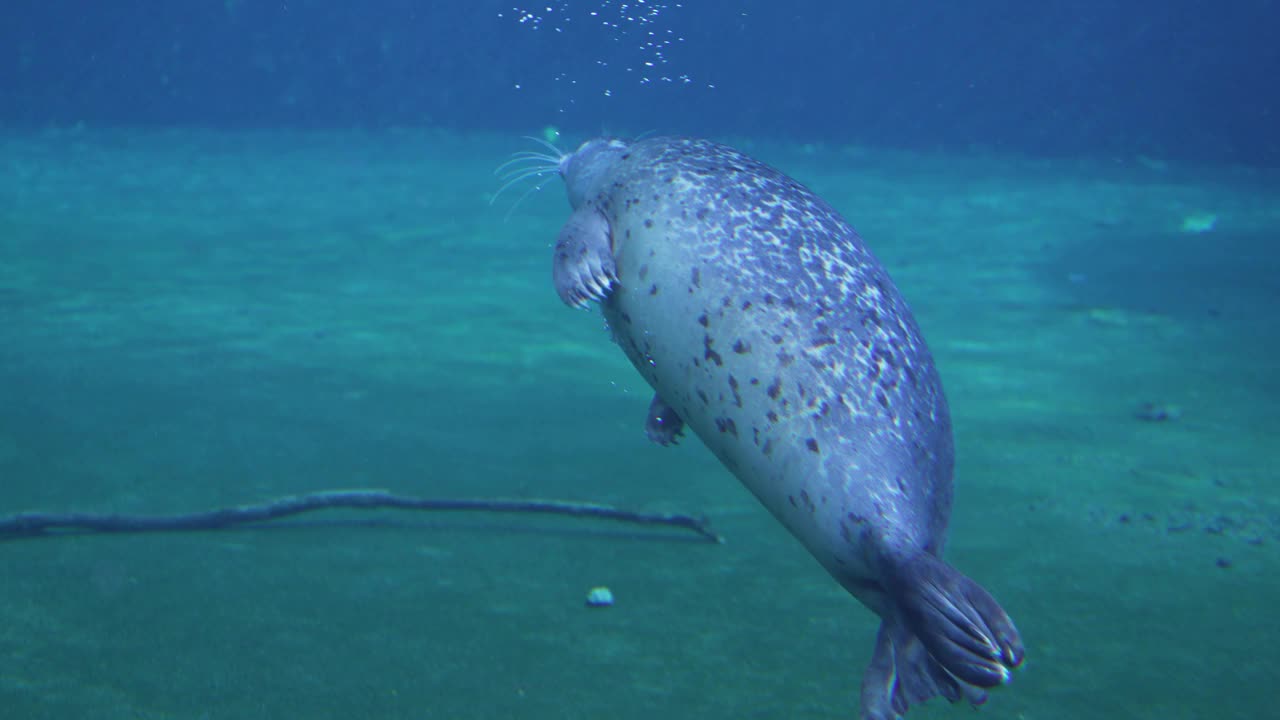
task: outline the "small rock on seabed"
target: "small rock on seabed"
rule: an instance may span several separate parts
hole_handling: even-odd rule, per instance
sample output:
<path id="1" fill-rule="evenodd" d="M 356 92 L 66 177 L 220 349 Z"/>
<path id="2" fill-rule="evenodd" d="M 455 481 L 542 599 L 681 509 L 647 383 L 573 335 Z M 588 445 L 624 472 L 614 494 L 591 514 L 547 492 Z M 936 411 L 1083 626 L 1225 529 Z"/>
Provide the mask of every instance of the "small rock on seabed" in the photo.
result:
<path id="1" fill-rule="evenodd" d="M 602 586 L 598 586 L 590 589 L 586 598 L 586 603 L 587 607 L 608 607 L 614 605 L 614 598 L 613 594 L 609 588 Z"/>

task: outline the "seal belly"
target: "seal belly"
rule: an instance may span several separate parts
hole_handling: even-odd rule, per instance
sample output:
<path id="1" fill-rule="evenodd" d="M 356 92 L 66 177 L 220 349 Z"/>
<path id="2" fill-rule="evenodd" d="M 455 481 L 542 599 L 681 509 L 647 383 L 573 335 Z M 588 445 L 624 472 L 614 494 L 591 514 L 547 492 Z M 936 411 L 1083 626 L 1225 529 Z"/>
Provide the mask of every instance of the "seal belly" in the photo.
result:
<path id="1" fill-rule="evenodd" d="M 817 560 L 869 605 L 877 602 L 866 580 L 876 574 L 866 550 L 878 546 L 854 535 L 888 527 L 907 535 L 917 528 L 928 530 L 935 524 L 918 516 L 910 497 L 881 493 L 877 484 L 858 481 L 878 474 L 893 459 L 890 445 L 857 443 L 855 439 L 876 431 L 871 418 L 857 419 L 850 407 L 861 402 L 856 388 L 833 387 L 824 363 L 802 349 L 809 331 L 779 299 L 747 280 L 756 274 L 737 267 L 732 273 L 700 238 L 707 234 L 696 222 L 675 222 L 682 214 L 658 202 L 655 207 L 610 217 L 619 284 L 601 305 L 616 341 L 643 377 L 729 470 L 797 537 Z M 869 524 L 859 508 L 878 507 L 898 518 L 891 524 Z M 927 531 L 915 536 L 894 539 L 922 549 L 930 544 Z"/>

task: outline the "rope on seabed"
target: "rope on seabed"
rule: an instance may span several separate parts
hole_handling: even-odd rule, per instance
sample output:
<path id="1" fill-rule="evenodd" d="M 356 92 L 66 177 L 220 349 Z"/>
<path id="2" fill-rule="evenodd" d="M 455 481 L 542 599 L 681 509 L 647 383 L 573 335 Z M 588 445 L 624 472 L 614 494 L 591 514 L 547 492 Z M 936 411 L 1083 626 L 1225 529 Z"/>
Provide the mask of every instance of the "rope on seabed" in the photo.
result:
<path id="1" fill-rule="evenodd" d="M 432 499 L 398 495 L 382 490 L 333 490 L 283 497 L 266 503 L 220 508 L 202 512 L 168 515 L 126 515 L 118 514 L 25 512 L 0 518 L 0 539 L 46 536 L 74 533 L 131 533 L 215 530 L 268 521 L 323 509 L 395 509 L 429 511 L 465 511 L 507 513 L 526 513 L 594 518 L 633 524 L 666 526 L 690 530 L 705 539 L 717 543 L 723 539 L 711 530 L 707 519 L 678 514 L 634 512 L 600 504 L 555 500 L 523 499 Z"/>

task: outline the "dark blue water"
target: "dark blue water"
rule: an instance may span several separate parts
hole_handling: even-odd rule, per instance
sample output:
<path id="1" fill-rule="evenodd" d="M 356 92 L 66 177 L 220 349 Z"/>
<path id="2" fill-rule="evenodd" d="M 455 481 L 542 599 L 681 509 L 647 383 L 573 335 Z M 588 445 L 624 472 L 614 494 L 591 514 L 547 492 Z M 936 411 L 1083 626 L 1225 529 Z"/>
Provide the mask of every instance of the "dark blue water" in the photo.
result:
<path id="1" fill-rule="evenodd" d="M 806 183 L 855 224 L 908 299 L 936 358 L 954 415 L 958 481 L 946 556 L 997 596 L 1026 637 L 1027 666 L 980 711 L 991 720 L 1271 718 L 1280 663 L 1274 610 L 1280 598 L 1280 371 L 1280 134 L 1276 134 L 1279 5 L 1273 2 L 693 2 L 192 0 L 92 2 L 9 0 L 0 5 L 0 530 L 19 513 L 176 514 L 354 487 L 422 498 L 551 498 L 706 518 L 727 542 L 712 545 L 674 529 L 522 514 L 347 511 L 312 513 L 282 525 L 191 533 L 29 537 L 0 532 L 0 720 L 92 720 L 851 718 L 877 621 L 833 582 L 696 438 L 659 448 L 642 431 L 652 392 L 612 342 L 599 314 L 565 309 L 551 283 L 552 246 L 568 212 L 560 182 L 527 178 L 502 192 L 494 168 L 539 137 L 569 148 L 592 134 L 688 133 L 726 140 Z M 911 720 L 970 716 L 938 700 L 910 711 Z M 611 587 L 616 605 L 590 610 L 583 601 L 592 587 Z"/>
<path id="2" fill-rule="evenodd" d="M 373 127 L 423 125 L 517 131 L 553 123 L 588 129 L 611 128 L 750 135 L 936 149 L 994 148 L 1035 154 L 1134 153 L 1268 165 L 1280 163 L 1280 142 L 1274 129 L 1280 109 L 1280 46 L 1274 40 L 1280 9 L 1265 0 L 1206 3 L 1199 0 L 1137 0 L 1127 3 L 993 0 L 896 3 L 820 2 L 622 2 L 475 0 L 465 2 L 278 0 L 72 2 L 68 0 L 8 0 L 0 13 L 0 123 L 25 126 L 193 124 L 218 127 Z M 640 84 L 653 41 L 671 40 L 648 85 Z M 520 7 L 531 9 L 540 20 L 520 23 Z"/>

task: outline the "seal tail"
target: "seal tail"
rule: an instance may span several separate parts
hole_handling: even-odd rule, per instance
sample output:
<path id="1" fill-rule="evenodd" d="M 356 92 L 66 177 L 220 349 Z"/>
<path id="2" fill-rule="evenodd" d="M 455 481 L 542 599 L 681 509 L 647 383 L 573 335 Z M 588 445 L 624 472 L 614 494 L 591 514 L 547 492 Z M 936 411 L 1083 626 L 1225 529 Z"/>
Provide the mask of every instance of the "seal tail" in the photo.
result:
<path id="1" fill-rule="evenodd" d="M 964 699 L 976 706 L 986 702 L 987 694 L 984 690 L 962 683 L 944 669 L 919 640 L 896 618 L 883 620 L 880 627 L 871 664 L 863 676 L 861 692 L 861 720 L 896 720 L 904 715 L 910 706 L 917 705 L 935 696 L 941 696 L 954 703 Z"/>
<path id="2" fill-rule="evenodd" d="M 989 688 L 1008 682 L 1011 677 L 1010 671 L 1022 662 L 1024 651 L 1020 635 L 1009 617 L 991 595 L 975 582 L 938 558 L 924 552 L 910 558 L 896 569 L 890 591 L 907 631 L 919 640 L 932 658 L 949 674 L 961 682 L 980 688 Z"/>

